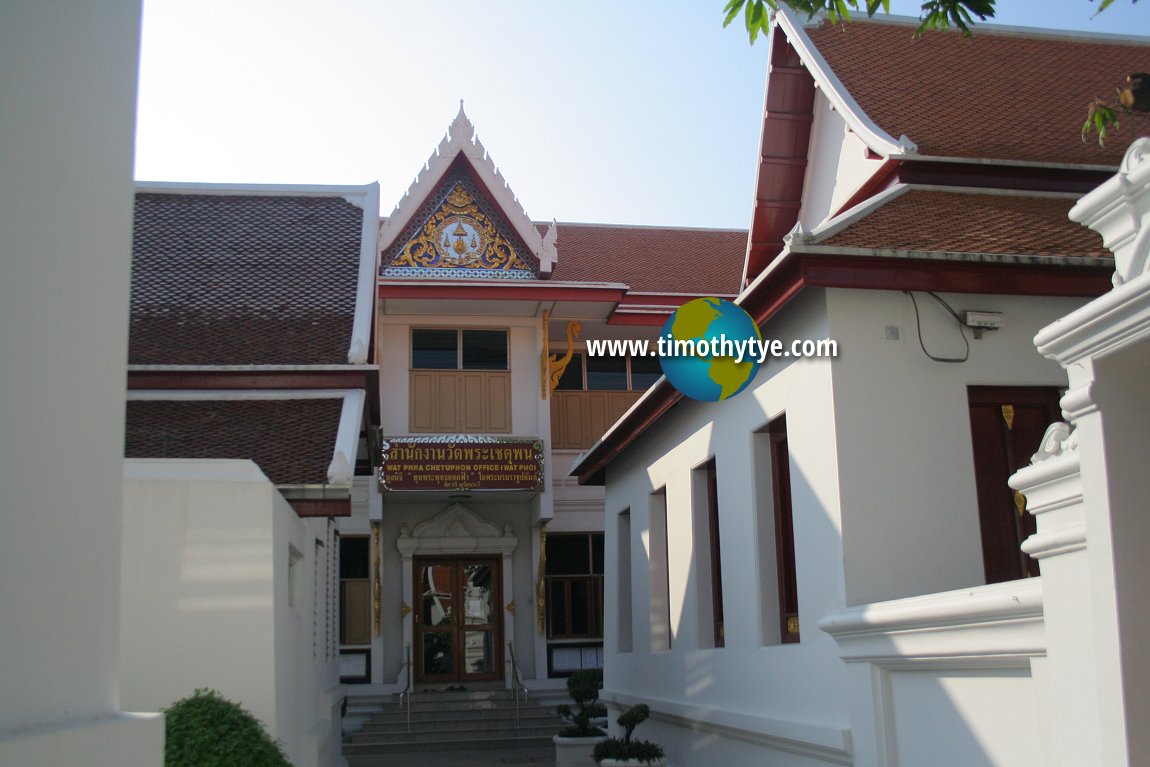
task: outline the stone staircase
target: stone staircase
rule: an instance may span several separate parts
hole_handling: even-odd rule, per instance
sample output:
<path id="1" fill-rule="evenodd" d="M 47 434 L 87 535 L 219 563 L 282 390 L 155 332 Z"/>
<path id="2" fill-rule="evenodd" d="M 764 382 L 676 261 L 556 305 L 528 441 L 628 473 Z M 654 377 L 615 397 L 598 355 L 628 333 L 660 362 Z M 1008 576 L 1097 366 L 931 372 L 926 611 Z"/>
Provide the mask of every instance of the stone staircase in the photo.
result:
<path id="1" fill-rule="evenodd" d="M 517 727 L 514 692 L 505 688 L 462 691 L 418 691 L 412 696 L 410 731 L 407 720 L 407 713 L 398 696 L 376 699 L 370 714 L 361 703 L 356 716 L 364 723 L 357 731 L 344 735 L 343 755 L 367 755 L 440 751 L 467 751 L 483 749 L 508 749 L 551 746 L 551 738 L 562 727 L 554 708 L 533 697 L 519 700 L 519 719 Z"/>

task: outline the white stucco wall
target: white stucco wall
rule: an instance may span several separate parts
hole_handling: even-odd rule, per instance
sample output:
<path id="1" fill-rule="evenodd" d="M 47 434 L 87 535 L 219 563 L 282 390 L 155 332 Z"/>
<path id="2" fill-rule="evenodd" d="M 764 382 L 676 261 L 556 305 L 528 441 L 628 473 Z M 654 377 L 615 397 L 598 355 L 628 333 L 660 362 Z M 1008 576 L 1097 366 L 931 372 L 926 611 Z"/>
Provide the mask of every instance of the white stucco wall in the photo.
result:
<path id="1" fill-rule="evenodd" d="M 163 721 L 129 722 L 119 717 L 118 684 L 119 537 L 132 198 L 132 168 L 140 8 L 138 0 L 44 3 L 37 0 L 13 0 L 0 6 L 0 261 L 4 266 L 0 291 L 0 579 L 0 763 L 70 765 L 159 764 L 162 759 Z"/>
<path id="2" fill-rule="evenodd" d="M 1006 326 L 970 343 L 970 359 L 955 365 L 928 360 L 919 345 L 913 304 L 901 292 L 829 290 L 829 329 L 842 351 L 832 366 L 834 389 L 833 411 L 838 442 L 843 520 L 844 563 L 847 604 L 853 605 L 979 585 L 985 583 L 977 505 L 967 392 L 968 385 L 1066 386 L 1066 377 L 1057 364 L 1034 352 L 1032 338 L 1041 327 L 1084 303 L 1084 299 L 941 294 L 956 311 L 975 310 L 1003 312 Z M 917 294 L 925 347 L 937 356 L 960 357 L 964 351 L 955 321 L 926 294 Z M 886 340 L 886 327 L 898 328 L 899 340 Z"/>
<path id="3" fill-rule="evenodd" d="M 336 669 L 328 635 L 326 550 L 330 545 L 326 519 L 301 520 L 261 471 L 250 461 L 135 459 L 126 461 L 122 625 L 123 705 L 142 710 L 157 710 L 203 687 L 214 688 L 251 711 L 281 743 L 295 766 L 326 764 L 338 753 Z M 289 562 L 293 551 L 300 555 L 294 571 L 293 598 L 289 604 Z"/>
<path id="4" fill-rule="evenodd" d="M 833 109 L 822 90 L 816 90 L 807 168 L 805 176 L 800 222 L 808 231 L 837 212 L 882 163 L 881 159 L 871 154 L 865 144 L 850 130 L 839 112 Z"/>
<path id="5" fill-rule="evenodd" d="M 606 500 L 607 624 L 618 615 L 619 512 L 630 509 L 632 651 L 620 653 L 618 628 L 607 632 L 605 696 L 619 706 L 646 700 L 657 713 L 645 736 L 664 740 L 677 766 L 737 762 L 749 737 L 781 764 L 840 763 L 847 760 L 852 727 L 874 728 L 874 719 L 859 723 L 849 704 L 853 680 L 834 639 L 817 627 L 820 618 L 851 605 L 974 586 L 984 583 L 967 398 L 968 385 L 1065 385 L 1061 369 L 1032 350 L 1036 330 L 1082 303 L 1080 299 L 943 295 L 955 308 L 1003 312 L 1006 326 L 971 342 L 970 360 L 959 365 L 929 361 L 919 347 L 912 304 L 902 292 L 807 289 L 767 323 L 762 335 L 783 340 L 833 338 L 840 344 L 838 359 L 768 361 L 748 390 L 721 404 L 682 401 L 608 467 Z M 892 677 L 899 707 L 892 720 L 906 731 L 923 712 L 939 712 L 953 689 L 955 706 L 970 713 L 970 731 L 950 733 L 959 744 L 992 732 L 987 748 L 1010 748 L 977 710 L 989 697 L 1005 703 L 1034 700 L 1029 674 L 1024 670 L 968 682 L 961 672 Z M 787 418 L 802 643 L 777 645 L 769 452 L 755 432 L 784 411 Z M 726 648 L 706 648 L 708 611 L 692 529 L 690 472 L 712 455 L 717 461 Z M 672 641 L 670 650 L 651 652 L 648 534 L 651 491 L 666 486 Z M 926 347 L 937 355 L 961 355 L 956 324 L 928 298 L 919 302 Z M 922 739 L 900 745 L 904 753 L 921 755 Z M 1024 740 L 1033 745 L 1035 722 L 1029 722 Z M 899 340 L 887 340 L 887 327 L 898 328 Z"/>

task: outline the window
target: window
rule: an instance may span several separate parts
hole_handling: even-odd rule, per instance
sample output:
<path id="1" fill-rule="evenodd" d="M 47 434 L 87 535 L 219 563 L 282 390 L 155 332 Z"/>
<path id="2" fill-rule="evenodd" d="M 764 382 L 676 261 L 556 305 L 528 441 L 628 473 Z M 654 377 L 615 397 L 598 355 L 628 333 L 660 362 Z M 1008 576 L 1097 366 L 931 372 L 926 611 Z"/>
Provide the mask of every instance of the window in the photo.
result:
<path id="1" fill-rule="evenodd" d="M 799 629 L 794 540 L 791 501 L 786 419 L 783 414 L 753 434 L 754 463 L 757 468 L 755 481 L 756 537 L 758 579 L 762 587 L 759 593 L 759 610 L 761 638 L 763 646 L 799 642 Z"/>
<path id="2" fill-rule="evenodd" d="M 575 534 L 555 534 L 548 537 L 546 544 L 548 635 L 551 639 L 601 638 L 603 629 L 603 567 L 604 537 L 602 533 L 579 533 Z"/>
<path id="3" fill-rule="evenodd" d="M 412 346 L 411 369 L 458 370 L 508 370 L 508 354 L 507 331 L 483 329 L 431 329 L 413 328 L 411 336 Z"/>
<path id="4" fill-rule="evenodd" d="M 604 391 L 643 391 L 650 387 L 663 373 L 657 357 L 590 356 L 578 351 L 573 356 L 558 383 L 556 390 L 576 391 L 581 390 Z"/>
<path id="5" fill-rule="evenodd" d="M 696 544 L 695 548 L 698 571 L 698 620 L 700 632 L 700 646 L 720 648 L 725 645 L 723 613 L 723 602 L 716 466 L 714 458 L 692 471 L 692 511 Z"/>
<path id="6" fill-rule="evenodd" d="M 783 644 L 800 642 L 800 632 L 793 521 L 789 464 L 789 455 L 786 416 L 782 415 L 768 424 L 774 516 L 774 535 L 776 568 L 777 572 L 780 640 Z"/>
<path id="7" fill-rule="evenodd" d="M 369 538 L 365 536 L 344 536 L 339 539 L 340 614 L 340 645 L 368 645 L 371 639 L 370 558 Z"/>
<path id="8" fill-rule="evenodd" d="M 672 640 L 670 605 L 666 490 L 664 486 L 650 495 L 650 520 L 647 541 L 650 575 L 650 609 L 651 647 L 652 651 L 671 650 Z"/>
<path id="9" fill-rule="evenodd" d="M 618 552 L 616 580 L 618 589 L 617 627 L 618 631 L 618 653 L 628 653 L 632 651 L 632 604 L 631 581 L 631 525 L 630 510 L 628 509 L 618 515 L 617 539 Z"/>

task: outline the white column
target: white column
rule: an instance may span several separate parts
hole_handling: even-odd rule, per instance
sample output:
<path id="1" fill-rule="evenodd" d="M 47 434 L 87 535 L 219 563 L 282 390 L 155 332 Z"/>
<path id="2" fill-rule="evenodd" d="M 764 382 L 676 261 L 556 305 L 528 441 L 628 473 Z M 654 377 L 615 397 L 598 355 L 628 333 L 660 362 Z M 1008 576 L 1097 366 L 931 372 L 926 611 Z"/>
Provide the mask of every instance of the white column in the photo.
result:
<path id="1" fill-rule="evenodd" d="M 1081 200 L 1069 215 L 1099 232 L 1115 256 L 1115 289 L 1042 330 L 1034 340 L 1039 351 L 1060 363 L 1068 372 L 1071 390 L 1062 400 L 1063 411 L 1075 428 L 1081 473 L 1083 521 L 1086 537 L 1085 580 L 1065 578 L 1045 589 L 1049 605 L 1070 605 L 1090 624 L 1087 638 L 1076 626 L 1052 622 L 1049 641 L 1074 650 L 1062 657 L 1050 656 L 1049 679 L 1068 682 L 1080 674 L 1084 684 L 1092 680 L 1097 712 L 1097 750 L 1078 763 L 1129 766 L 1150 764 L 1150 652 L 1150 612 L 1146 605 L 1150 560 L 1145 548 L 1150 539 L 1150 516 L 1147 512 L 1150 479 L 1145 460 L 1150 454 L 1150 401 L 1145 392 L 1150 375 L 1150 139 L 1136 140 L 1124 157 L 1118 174 Z M 1074 703 L 1056 700 L 1052 705 L 1065 708 Z"/>
<path id="2" fill-rule="evenodd" d="M 123 447 L 133 189 L 132 170 L 140 8 L 139 0 L 81 1 L 4 0 L 0 14 L 0 355 L 0 765 L 158 765 L 162 763 L 163 719 L 130 719 L 119 714 L 118 680 Z"/>
<path id="3" fill-rule="evenodd" d="M 1037 518 L 1037 532 L 1024 543 L 1023 550 L 1039 560 L 1043 582 L 1047 661 L 1035 664 L 1035 680 L 1042 688 L 1039 694 L 1042 709 L 1044 763 L 1054 766 L 1073 767 L 1096 762 L 1102 745 L 1097 688 L 1099 673 L 1093 648 L 1094 623 L 1086 606 L 1091 603 L 1091 588 L 1077 438 L 1065 423 L 1051 425 L 1030 465 L 1018 472 L 1010 479 L 1010 486 L 1026 495 L 1028 512 Z"/>

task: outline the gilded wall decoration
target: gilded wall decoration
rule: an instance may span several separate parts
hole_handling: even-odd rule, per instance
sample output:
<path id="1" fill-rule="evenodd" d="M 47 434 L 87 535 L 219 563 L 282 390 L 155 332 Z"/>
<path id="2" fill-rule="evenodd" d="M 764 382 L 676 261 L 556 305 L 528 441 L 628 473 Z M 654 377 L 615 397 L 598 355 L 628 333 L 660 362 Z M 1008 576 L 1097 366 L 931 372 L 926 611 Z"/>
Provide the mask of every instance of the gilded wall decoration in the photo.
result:
<path id="1" fill-rule="evenodd" d="M 495 223 L 484 213 L 461 183 L 456 183 L 442 203 L 387 267 L 388 271 L 406 269 L 454 269 L 517 272 L 532 276 L 533 272 L 520 256 L 511 242 L 500 233 Z"/>

